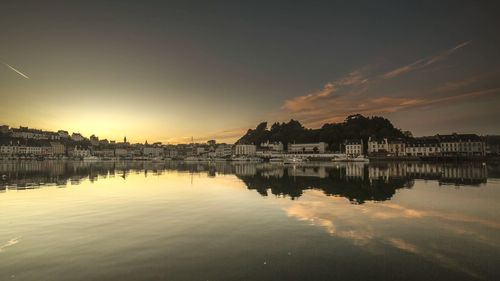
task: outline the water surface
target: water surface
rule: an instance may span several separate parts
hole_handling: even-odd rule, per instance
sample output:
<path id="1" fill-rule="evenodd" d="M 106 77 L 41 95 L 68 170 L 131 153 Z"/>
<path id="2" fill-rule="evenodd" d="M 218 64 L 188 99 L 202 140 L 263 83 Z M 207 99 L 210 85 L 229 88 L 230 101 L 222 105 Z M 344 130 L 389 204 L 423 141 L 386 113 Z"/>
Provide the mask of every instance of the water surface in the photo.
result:
<path id="1" fill-rule="evenodd" d="M 388 280 L 393 279 L 416 280 L 499 280 L 498 266 L 500 262 L 500 179 L 499 167 L 478 163 L 444 164 L 401 163 L 371 164 L 340 164 L 326 163 L 289 166 L 270 164 L 111 162 L 18 161 L 0 163 L 0 280 Z"/>

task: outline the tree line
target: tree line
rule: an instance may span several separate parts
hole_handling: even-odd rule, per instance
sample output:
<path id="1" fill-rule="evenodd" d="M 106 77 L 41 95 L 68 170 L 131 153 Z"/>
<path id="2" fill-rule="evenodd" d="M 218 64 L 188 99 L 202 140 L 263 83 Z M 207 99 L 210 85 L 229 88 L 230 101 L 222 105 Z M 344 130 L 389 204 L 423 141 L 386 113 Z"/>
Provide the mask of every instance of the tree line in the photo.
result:
<path id="1" fill-rule="evenodd" d="M 287 150 L 288 144 L 299 143 L 324 142 L 328 144 L 330 150 L 339 150 L 346 139 L 362 139 L 365 145 L 365 147 L 369 137 L 384 138 L 395 138 L 406 139 L 412 136 L 411 132 L 407 131 L 404 132 L 396 127 L 386 118 L 377 116 L 371 117 L 366 117 L 359 114 L 348 116 L 343 123 L 327 123 L 318 129 L 313 129 L 305 128 L 299 121 L 291 119 L 289 122 L 275 123 L 268 129 L 268 122 L 262 122 L 254 129 L 250 129 L 235 143 L 240 144 L 252 144 L 259 145 L 265 142 L 282 142 Z"/>

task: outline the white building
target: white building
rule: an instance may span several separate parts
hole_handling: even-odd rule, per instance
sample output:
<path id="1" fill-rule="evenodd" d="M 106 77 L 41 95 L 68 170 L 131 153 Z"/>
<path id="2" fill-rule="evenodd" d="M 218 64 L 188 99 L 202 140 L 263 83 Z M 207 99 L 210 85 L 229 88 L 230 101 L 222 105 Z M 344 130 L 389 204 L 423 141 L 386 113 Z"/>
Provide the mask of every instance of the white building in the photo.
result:
<path id="1" fill-rule="evenodd" d="M 256 153 L 256 147 L 255 145 L 241 144 L 237 144 L 235 147 L 235 154 L 238 155 L 255 155 Z"/>
<path id="2" fill-rule="evenodd" d="M 384 153 L 388 152 L 389 148 L 389 146 L 387 138 L 385 138 L 379 139 L 370 137 L 368 141 L 368 150 L 367 148 L 368 154 L 379 153 Z"/>
<path id="3" fill-rule="evenodd" d="M 348 157 L 356 157 L 364 154 L 363 144 L 363 140 L 361 139 L 355 139 L 351 140 L 346 140 L 345 143 L 345 152 Z"/>
<path id="4" fill-rule="evenodd" d="M 318 142 L 320 143 L 313 143 L 293 144 L 289 144 L 288 147 L 288 152 L 293 153 L 325 153 L 327 146 L 327 144 L 323 142 Z"/>
<path id="5" fill-rule="evenodd" d="M 441 151 L 444 156 L 484 156 L 486 153 L 486 146 L 485 142 L 482 138 L 477 135 L 473 134 L 457 134 L 455 133 L 450 135 L 437 135 L 440 142 Z"/>
<path id="6" fill-rule="evenodd" d="M 411 156 L 415 157 L 424 156 L 441 156 L 441 149 L 440 144 L 438 140 L 433 138 L 416 138 L 406 143 L 405 152 L 406 156 Z"/>
<path id="7" fill-rule="evenodd" d="M 275 152 L 283 152 L 284 148 L 283 143 L 281 142 L 272 142 L 266 141 L 268 142 L 262 143 L 260 144 L 260 148 L 262 148 L 264 150 Z"/>
<path id="8" fill-rule="evenodd" d="M 80 158 L 91 156 L 91 153 L 89 149 L 84 148 L 77 146 L 73 147 L 75 148 L 69 150 L 68 153 L 69 156 L 72 157 L 82 157 Z"/>

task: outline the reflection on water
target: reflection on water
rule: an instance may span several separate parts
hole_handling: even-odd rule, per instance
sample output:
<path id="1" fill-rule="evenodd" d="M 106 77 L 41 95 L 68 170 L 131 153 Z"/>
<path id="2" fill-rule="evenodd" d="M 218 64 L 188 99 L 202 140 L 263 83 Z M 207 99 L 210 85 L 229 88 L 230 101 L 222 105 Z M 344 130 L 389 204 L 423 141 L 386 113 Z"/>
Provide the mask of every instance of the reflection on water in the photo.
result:
<path id="1" fill-rule="evenodd" d="M 497 280 L 500 276 L 496 268 L 500 261 L 500 223 L 498 205 L 500 198 L 499 167 L 480 163 L 405 163 L 399 162 L 360 164 L 354 163 L 310 163 L 294 166 L 264 163 L 254 164 L 245 163 L 125 162 L 19 161 L 15 162 L 0 162 L 0 200 L 3 214 L 0 218 L 0 280 L 66 280 L 70 273 L 73 280 L 388 280 Z"/>
<path id="2" fill-rule="evenodd" d="M 190 163 L 173 161 L 162 163 L 125 161 L 117 162 L 42 161 L 28 161 L 24 162 L 0 162 L 0 187 L 3 191 L 7 188 L 14 189 L 28 189 L 51 185 L 65 186 L 69 183 L 73 185 L 78 184 L 83 180 L 88 179 L 92 182 L 102 178 L 118 176 L 126 179 L 130 173 L 139 173 L 159 175 L 167 171 L 174 171 L 193 173 L 205 173 L 209 177 L 234 174 L 244 182 L 248 188 L 255 190 L 265 197 L 269 192 L 275 195 L 285 195 L 293 199 L 301 196 L 304 190 L 313 188 L 323 190 L 325 194 L 345 197 L 355 203 L 362 203 L 368 200 L 382 201 L 390 199 L 398 188 L 411 188 L 415 179 L 436 180 L 440 185 L 473 186 L 478 186 L 487 182 L 488 174 L 488 167 L 480 163 L 440 164 L 430 163 L 406 163 L 394 162 L 373 164 L 349 163 L 320 163 L 306 164 L 298 166 L 263 163 L 258 164 L 217 162 L 213 163 Z"/>

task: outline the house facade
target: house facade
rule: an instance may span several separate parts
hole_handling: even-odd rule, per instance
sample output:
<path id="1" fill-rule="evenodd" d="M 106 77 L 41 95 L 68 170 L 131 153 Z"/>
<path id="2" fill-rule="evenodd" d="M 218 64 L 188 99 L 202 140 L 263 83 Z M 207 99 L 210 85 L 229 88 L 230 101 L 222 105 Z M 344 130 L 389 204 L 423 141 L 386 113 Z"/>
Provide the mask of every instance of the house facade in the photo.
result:
<path id="1" fill-rule="evenodd" d="M 370 137 L 368 141 L 368 149 L 367 147 L 368 154 L 383 153 L 387 153 L 389 149 L 389 146 L 387 138 L 378 138 Z"/>
<path id="2" fill-rule="evenodd" d="M 256 146 L 251 144 L 237 144 L 235 147 L 235 155 L 241 155 L 252 156 L 256 154 Z"/>
<path id="3" fill-rule="evenodd" d="M 418 157 L 423 156 L 431 157 L 434 156 L 441 156 L 441 147 L 438 139 L 434 138 L 415 138 L 415 139 L 408 141 L 406 144 L 405 152 L 406 156 Z"/>
<path id="4" fill-rule="evenodd" d="M 486 146 L 485 142 L 482 138 L 475 134 L 457 134 L 455 133 L 450 135 L 436 135 L 440 142 L 441 149 L 443 156 L 463 156 L 467 157 L 474 156 L 486 156 Z"/>
<path id="5" fill-rule="evenodd" d="M 324 142 L 320 142 L 316 143 L 312 143 L 292 144 L 288 144 L 288 152 L 290 153 L 294 153 L 298 154 L 303 153 L 325 153 L 325 152 L 327 148 L 327 144 Z"/>
<path id="6" fill-rule="evenodd" d="M 346 140 L 345 143 L 345 152 L 348 157 L 357 157 L 364 154 L 363 141 L 362 139 L 352 139 L 350 140 Z"/>

